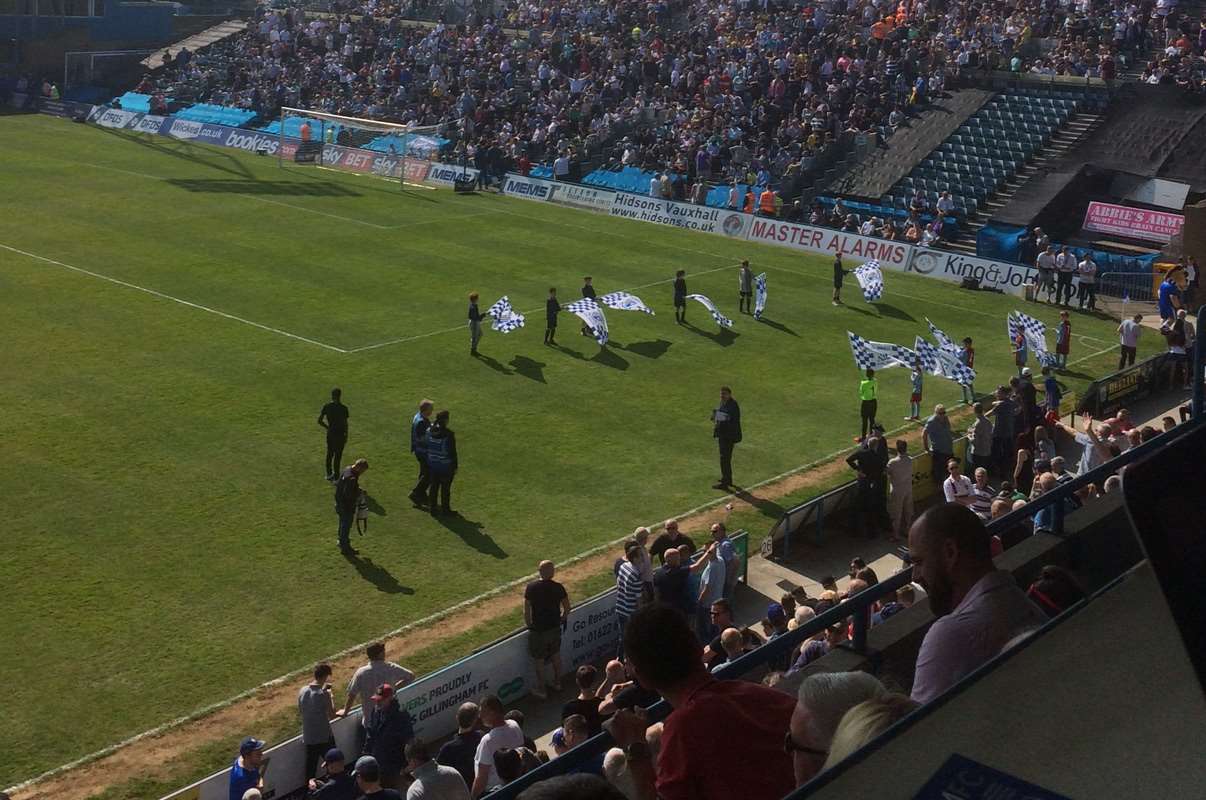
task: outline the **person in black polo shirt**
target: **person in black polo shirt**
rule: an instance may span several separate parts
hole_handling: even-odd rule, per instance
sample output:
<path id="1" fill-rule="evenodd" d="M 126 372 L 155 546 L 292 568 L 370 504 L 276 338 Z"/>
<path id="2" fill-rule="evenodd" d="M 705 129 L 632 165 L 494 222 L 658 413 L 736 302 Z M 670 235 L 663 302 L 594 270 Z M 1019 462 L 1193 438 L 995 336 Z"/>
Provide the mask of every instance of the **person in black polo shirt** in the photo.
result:
<path id="1" fill-rule="evenodd" d="M 337 479 L 343 452 L 348 436 L 348 426 L 349 410 L 341 401 L 341 388 L 334 388 L 331 392 L 331 401 L 323 406 L 318 417 L 318 425 L 326 429 L 326 445 L 325 474 L 327 482 L 333 482 Z"/>
<path id="2" fill-rule="evenodd" d="M 677 521 L 671 518 L 664 523 L 664 532 L 655 538 L 649 549 L 650 555 L 659 559 L 660 564 L 666 564 L 665 552 L 671 548 L 679 548 L 685 544 L 689 549 L 689 553 L 693 554 L 697 549 L 693 540 L 680 532 Z"/>
<path id="3" fill-rule="evenodd" d="M 556 297 L 556 290 L 554 286 L 549 289 L 549 296 L 546 302 L 546 329 L 544 337 L 544 344 L 549 345 L 557 345 L 554 339 L 556 330 L 558 316 L 560 309 L 560 305 Z"/>
<path id="4" fill-rule="evenodd" d="M 456 769 L 465 780 L 467 786 L 471 785 L 475 774 L 475 755 L 479 744 L 483 736 L 479 718 L 479 707 L 475 702 L 465 702 L 458 708 L 456 717 L 458 730 L 454 737 L 442 745 L 436 758 L 438 764 Z"/>
<path id="5" fill-rule="evenodd" d="M 541 700 L 547 697 L 543 666 L 552 662 L 552 676 L 549 684 L 555 690 L 560 690 L 561 658 L 561 635 L 565 628 L 571 608 L 567 592 L 562 584 L 554 580 L 555 566 L 552 561 L 544 560 L 538 566 L 539 579 L 528 584 L 524 593 L 524 617 L 528 632 L 528 648 L 536 676 L 536 685 L 532 689 L 532 694 Z"/>
<path id="6" fill-rule="evenodd" d="M 732 485 L 732 455 L 734 446 L 742 440 L 742 433 L 739 406 L 733 398 L 730 387 L 723 385 L 720 389 L 720 404 L 712 413 L 712 420 L 714 424 L 713 436 L 718 440 L 720 457 L 721 479 L 712 487 L 718 489 L 726 489 Z"/>
<path id="7" fill-rule="evenodd" d="M 685 314 L 687 305 L 686 303 L 687 287 L 685 279 L 685 270 L 676 270 L 673 286 L 673 299 L 675 311 L 676 322 L 681 324 L 686 322 Z"/>

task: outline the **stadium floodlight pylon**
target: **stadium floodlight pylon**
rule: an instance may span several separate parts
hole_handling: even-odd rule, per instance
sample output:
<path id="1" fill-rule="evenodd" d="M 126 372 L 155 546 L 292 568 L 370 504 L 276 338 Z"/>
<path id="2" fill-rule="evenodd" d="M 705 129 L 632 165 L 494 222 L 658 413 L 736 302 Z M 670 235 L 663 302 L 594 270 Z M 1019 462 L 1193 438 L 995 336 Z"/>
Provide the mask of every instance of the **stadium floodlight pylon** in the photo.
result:
<path id="1" fill-rule="evenodd" d="M 278 164 L 282 164 L 286 158 L 300 164 L 310 164 L 338 170 L 373 174 L 407 183 L 407 162 L 424 163 L 438 159 L 441 148 L 448 144 L 448 139 L 440 135 L 445 125 L 421 126 L 345 116 L 306 109 L 283 107 L 277 130 L 278 142 L 277 152 Z M 286 148 L 286 142 L 297 146 Z"/>

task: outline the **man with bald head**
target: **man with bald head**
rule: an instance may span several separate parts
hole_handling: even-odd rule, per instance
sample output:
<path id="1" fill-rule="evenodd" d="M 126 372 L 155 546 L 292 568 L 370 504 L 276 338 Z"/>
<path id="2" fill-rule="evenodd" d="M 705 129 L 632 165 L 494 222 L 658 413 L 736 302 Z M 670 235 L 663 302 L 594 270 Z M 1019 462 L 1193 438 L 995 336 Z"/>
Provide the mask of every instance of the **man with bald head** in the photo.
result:
<path id="1" fill-rule="evenodd" d="M 539 579 L 528 584 L 524 594 L 524 617 L 528 632 L 528 648 L 537 678 L 531 694 L 541 699 L 547 698 L 544 675 L 544 665 L 552 663 L 552 678 L 550 684 L 554 690 L 560 690 L 561 658 L 561 637 L 566 625 L 571 608 L 570 601 L 563 585 L 554 580 L 555 567 L 552 561 L 544 560 L 538 566 Z"/>
<path id="2" fill-rule="evenodd" d="M 925 635 L 918 655 L 911 697 L 919 703 L 929 702 L 996 655 L 1009 640 L 1020 633 L 1040 626 L 1046 620 L 1042 611 L 1029 600 L 1008 572 L 996 570 L 990 554 L 991 541 L 983 522 L 971 509 L 955 504 L 946 504 L 930 508 L 913 523 L 908 538 L 914 580 L 925 589 L 935 620 Z"/>
<path id="3" fill-rule="evenodd" d="M 696 549 L 694 541 L 680 531 L 677 520 L 669 519 L 664 522 L 664 531 L 654 539 L 649 549 L 651 556 L 659 559 L 660 563 L 664 565 L 667 560 L 665 555 L 668 549 L 681 547 L 685 545 L 689 547 L 690 553 L 694 553 Z"/>
<path id="4" fill-rule="evenodd" d="M 656 600 L 681 610 L 686 616 L 691 613 L 691 599 L 689 591 L 689 569 L 682 565 L 682 550 L 670 546 L 664 553 L 664 564 L 653 572 L 654 595 Z"/>

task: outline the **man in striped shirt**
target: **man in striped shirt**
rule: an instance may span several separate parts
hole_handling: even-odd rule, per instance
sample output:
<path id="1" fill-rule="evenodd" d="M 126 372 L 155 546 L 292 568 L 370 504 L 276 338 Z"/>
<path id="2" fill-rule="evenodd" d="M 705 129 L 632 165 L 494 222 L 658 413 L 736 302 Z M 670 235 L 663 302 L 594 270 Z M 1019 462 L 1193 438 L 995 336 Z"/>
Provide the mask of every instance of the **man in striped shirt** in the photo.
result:
<path id="1" fill-rule="evenodd" d="M 623 636 L 628 620 L 636 610 L 641 597 L 643 584 L 639 568 L 636 563 L 641 558 L 641 547 L 634 539 L 625 543 L 625 558 L 620 562 L 617 572 L 615 609 L 619 634 L 618 655 L 623 657 Z"/>
<path id="2" fill-rule="evenodd" d="M 970 507 L 976 514 L 986 521 L 990 520 L 992 515 L 992 504 L 997 492 L 988 483 L 988 471 L 982 467 L 977 467 L 974 472 L 975 480 L 972 489 L 972 501 Z"/>

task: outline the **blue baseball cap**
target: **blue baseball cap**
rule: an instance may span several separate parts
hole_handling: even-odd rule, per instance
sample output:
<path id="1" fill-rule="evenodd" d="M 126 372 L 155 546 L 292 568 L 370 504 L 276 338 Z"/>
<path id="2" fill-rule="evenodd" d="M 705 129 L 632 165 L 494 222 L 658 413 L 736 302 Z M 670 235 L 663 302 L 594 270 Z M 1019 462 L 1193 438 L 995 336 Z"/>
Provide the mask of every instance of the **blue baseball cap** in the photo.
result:
<path id="1" fill-rule="evenodd" d="M 328 763 L 341 762 L 345 761 L 344 753 L 338 748 L 331 748 L 326 753 L 324 757 L 324 762 Z"/>
<path id="2" fill-rule="evenodd" d="M 248 735 L 241 743 L 239 751 L 241 755 L 246 755 L 253 752 L 258 751 L 263 749 L 265 742 Z"/>
<path id="3" fill-rule="evenodd" d="M 784 609 L 780 603 L 772 603 L 768 606 L 767 613 L 767 617 L 772 621 L 774 621 L 786 619 L 786 614 Z"/>

